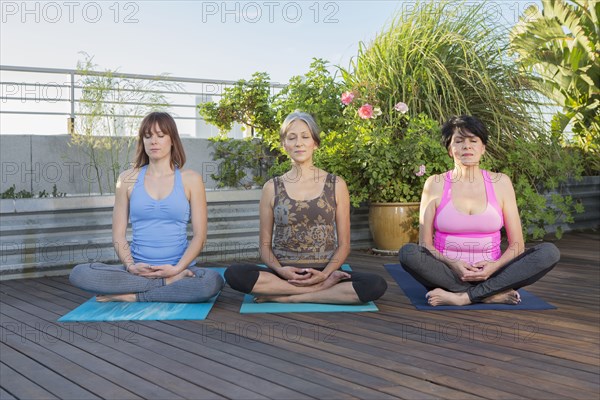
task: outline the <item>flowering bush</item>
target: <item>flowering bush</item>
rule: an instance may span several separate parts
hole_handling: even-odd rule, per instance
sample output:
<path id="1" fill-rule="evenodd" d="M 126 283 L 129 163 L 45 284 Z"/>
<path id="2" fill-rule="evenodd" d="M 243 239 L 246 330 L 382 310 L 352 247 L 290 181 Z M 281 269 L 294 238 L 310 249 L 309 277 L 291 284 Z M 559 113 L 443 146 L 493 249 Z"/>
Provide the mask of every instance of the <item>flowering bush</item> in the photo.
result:
<path id="1" fill-rule="evenodd" d="M 397 102 L 390 112 L 383 112 L 376 103 L 371 104 L 366 96 L 360 96 L 357 90 L 345 92 L 341 96 L 341 102 L 345 105 L 344 116 L 346 120 L 346 130 L 342 132 L 330 132 L 324 137 L 318 155 L 318 163 L 324 168 L 344 178 L 348 185 L 352 202 L 355 207 L 363 201 L 380 202 L 419 202 L 424 182 L 429 175 L 443 172 L 451 168 L 452 162 L 440 140 L 440 128 L 437 122 L 422 114 L 415 117 L 409 117 L 407 105 L 403 102 Z"/>

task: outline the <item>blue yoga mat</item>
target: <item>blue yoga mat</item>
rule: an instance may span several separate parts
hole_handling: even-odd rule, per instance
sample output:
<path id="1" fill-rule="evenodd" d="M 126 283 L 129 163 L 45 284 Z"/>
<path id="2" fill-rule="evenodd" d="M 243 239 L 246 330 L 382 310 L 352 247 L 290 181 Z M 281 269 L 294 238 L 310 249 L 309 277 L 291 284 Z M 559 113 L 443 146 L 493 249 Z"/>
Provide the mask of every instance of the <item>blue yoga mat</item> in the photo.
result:
<path id="1" fill-rule="evenodd" d="M 427 289 L 407 272 L 404 269 L 400 264 L 384 264 L 386 269 L 404 292 L 416 309 L 421 310 L 441 311 L 446 310 L 540 310 L 555 309 L 557 308 L 523 289 L 518 290 L 521 297 L 521 303 L 516 305 L 500 304 L 486 304 L 480 303 L 463 306 L 452 306 L 448 305 L 440 306 L 432 306 L 427 303 L 426 297 Z"/>
<path id="2" fill-rule="evenodd" d="M 315 303 L 278 303 L 274 302 L 254 303 L 253 300 L 254 296 L 248 294 L 244 296 L 244 300 L 240 309 L 240 313 L 244 314 L 257 313 L 279 313 L 302 312 L 369 312 L 378 311 L 377 307 L 372 301 L 366 304 L 352 305 L 327 304 Z M 343 264 L 341 269 L 345 271 L 351 271 L 349 264 Z"/>
<path id="3" fill-rule="evenodd" d="M 75 309 L 58 319 L 58 322 L 88 322 L 111 321 L 154 320 L 203 320 L 207 317 L 219 294 L 217 294 L 208 301 L 203 303 L 171 303 L 149 302 L 97 302 L 94 297 L 85 302 Z M 213 268 L 223 276 L 225 268 Z"/>

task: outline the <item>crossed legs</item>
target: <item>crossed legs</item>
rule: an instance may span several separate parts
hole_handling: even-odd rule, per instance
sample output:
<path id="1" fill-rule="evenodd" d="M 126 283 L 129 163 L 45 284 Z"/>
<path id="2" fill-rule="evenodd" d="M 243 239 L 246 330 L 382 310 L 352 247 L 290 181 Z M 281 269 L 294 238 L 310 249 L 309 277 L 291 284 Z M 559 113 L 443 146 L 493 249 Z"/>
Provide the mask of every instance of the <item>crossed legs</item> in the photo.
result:
<path id="1" fill-rule="evenodd" d="M 128 301 L 151 302 L 202 302 L 206 301 L 218 293 L 225 283 L 218 272 L 204 268 L 190 267 L 178 275 L 168 278 L 151 279 L 132 274 L 126 271 L 125 267 L 121 265 L 108 265 L 100 263 L 87 263 L 76 266 L 72 271 L 69 278 L 73 285 L 87 291 L 97 294 L 97 301 Z"/>
<path id="2" fill-rule="evenodd" d="M 463 282 L 443 263 L 435 258 L 426 248 L 413 244 L 407 244 L 401 248 L 399 258 L 402 265 L 410 274 L 428 289 L 428 300 L 431 305 L 464 305 L 478 302 L 516 304 L 520 301 L 517 289 L 534 283 L 551 270 L 558 262 L 560 258 L 559 250 L 552 243 L 542 243 L 525 251 L 485 281 L 475 283 Z"/>
<path id="3" fill-rule="evenodd" d="M 233 289 L 255 295 L 256 301 L 285 302 L 298 303 L 303 302 L 341 304 L 359 304 L 374 300 L 380 297 L 388 287 L 385 280 L 377 275 L 365 273 L 336 271 L 329 276 L 326 280 L 319 284 L 307 287 L 292 285 L 269 269 L 253 264 L 238 264 L 228 268 L 225 273 L 226 280 Z"/>

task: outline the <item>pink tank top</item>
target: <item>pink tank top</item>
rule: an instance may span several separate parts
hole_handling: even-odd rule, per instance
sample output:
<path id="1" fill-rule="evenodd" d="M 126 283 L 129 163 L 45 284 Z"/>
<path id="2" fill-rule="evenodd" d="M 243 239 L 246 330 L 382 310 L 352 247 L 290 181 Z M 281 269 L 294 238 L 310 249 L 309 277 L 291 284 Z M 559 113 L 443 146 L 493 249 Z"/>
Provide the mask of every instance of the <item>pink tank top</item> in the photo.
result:
<path id="1" fill-rule="evenodd" d="M 461 259 L 469 263 L 474 263 L 484 260 L 488 261 L 497 260 L 501 255 L 500 243 L 501 239 L 500 229 L 503 225 L 503 216 L 501 208 L 498 204 L 488 171 L 482 170 L 487 198 L 487 206 L 483 213 L 471 215 L 460 212 L 454 206 L 451 199 L 452 181 L 451 170 L 444 174 L 444 184 L 443 195 L 439 206 L 436 211 L 434 222 L 435 233 L 434 238 L 434 247 L 447 257 L 454 260 Z"/>

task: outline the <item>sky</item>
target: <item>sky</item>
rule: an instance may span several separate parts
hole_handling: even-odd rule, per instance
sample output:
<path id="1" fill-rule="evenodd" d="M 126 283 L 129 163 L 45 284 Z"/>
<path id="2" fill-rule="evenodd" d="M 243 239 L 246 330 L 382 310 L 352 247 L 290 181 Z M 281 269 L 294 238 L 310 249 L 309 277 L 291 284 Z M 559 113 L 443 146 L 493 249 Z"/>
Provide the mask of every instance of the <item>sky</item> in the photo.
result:
<path id="1" fill-rule="evenodd" d="M 123 72 L 155 75 L 165 73 L 178 77 L 229 80 L 247 79 L 256 71 L 266 71 L 274 82 L 285 83 L 293 76 L 306 73 L 313 57 L 326 59 L 333 65 L 348 66 L 352 57 L 356 55 L 359 42 L 369 43 L 399 11 L 416 6 L 414 1 L 315 1 L 115 1 L 1 1 L 0 61 L 2 65 L 75 69 L 82 51 L 92 55 L 100 70 L 109 69 Z M 483 10 L 512 25 L 527 7 L 540 1 L 489 1 Z M 2 82 L 17 78 L 6 72 L 2 72 Z M 8 133 L 9 129 L 4 122 L 0 133 Z M 473 5 L 476 1 L 466 1 L 463 6 Z M 4 93 L 8 90 L 6 85 L 0 85 Z M 1 105 L 5 110 L 9 105 L 4 101 Z"/>

